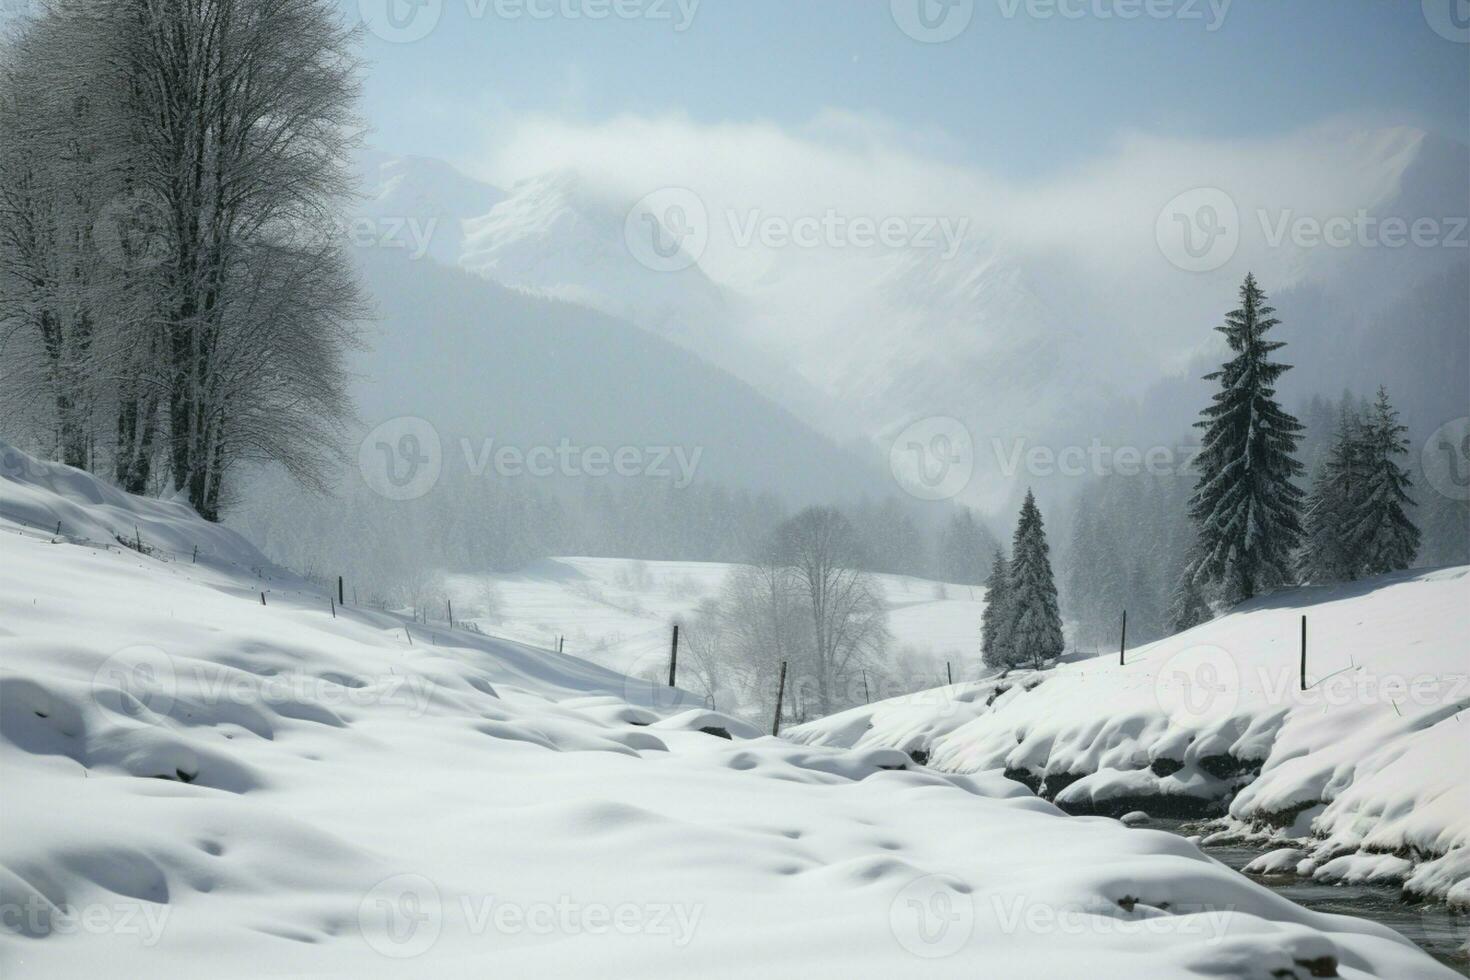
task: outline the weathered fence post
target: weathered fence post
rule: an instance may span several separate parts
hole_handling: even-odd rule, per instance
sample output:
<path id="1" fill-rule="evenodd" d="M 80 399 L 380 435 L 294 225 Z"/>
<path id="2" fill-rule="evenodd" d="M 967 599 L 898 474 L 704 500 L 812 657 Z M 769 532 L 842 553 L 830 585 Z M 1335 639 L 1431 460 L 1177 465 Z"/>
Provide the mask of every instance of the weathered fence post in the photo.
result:
<path id="1" fill-rule="evenodd" d="M 193 553 L 191 557 L 191 564 L 197 563 L 198 544 L 193 545 Z"/>
<path id="2" fill-rule="evenodd" d="M 679 639 L 679 624 L 676 622 L 673 626 L 672 634 L 671 655 L 668 684 L 669 687 L 674 687 L 676 683 L 677 660 Z"/>
<path id="3" fill-rule="evenodd" d="M 781 665 L 778 687 L 778 696 L 775 708 L 772 733 L 774 737 L 778 735 L 781 721 L 782 708 L 782 704 L 784 697 L 784 688 L 787 670 L 787 662 L 783 661 Z"/>
<path id="4" fill-rule="evenodd" d="M 1122 620 L 1120 642 L 1120 666 L 1124 666 L 1126 662 L 1125 658 L 1126 644 L 1127 616 L 1126 608 L 1122 614 Z"/>
<path id="5" fill-rule="evenodd" d="M 946 666 L 948 683 L 953 686 L 952 664 L 948 661 L 946 661 Z"/>
<path id="6" fill-rule="evenodd" d="M 862 671 L 862 676 L 865 698 L 865 703 L 871 703 L 870 693 L 865 668 Z"/>
<path id="7" fill-rule="evenodd" d="M 1300 661 L 1300 691 L 1307 691 L 1307 618 L 1304 613 L 1301 617 L 1301 638 Z"/>
<path id="8" fill-rule="evenodd" d="M 338 578 L 337 603 L 341 605 L 345 605 L 344 594 L 344 588 L 343 577 L 339 575 Z"/>
<path id="9" fill-rule="evenodd" d="M 331 609 L 332 618 L 336 619 L 336 603 L 329 594 L 329 602 Z"/>
<path id="10" fill-rule="evenodd" d="M 261 605 L 266 606 L 266 602 L 265 593 L 263 591 L 260 593 Z"/>
<path id="11" fill-rule="evenodd" d="M 449 627 L 453 630 L 454 621 L 452 611 L 452 600 L 446 599 L 447 612 Z"/>

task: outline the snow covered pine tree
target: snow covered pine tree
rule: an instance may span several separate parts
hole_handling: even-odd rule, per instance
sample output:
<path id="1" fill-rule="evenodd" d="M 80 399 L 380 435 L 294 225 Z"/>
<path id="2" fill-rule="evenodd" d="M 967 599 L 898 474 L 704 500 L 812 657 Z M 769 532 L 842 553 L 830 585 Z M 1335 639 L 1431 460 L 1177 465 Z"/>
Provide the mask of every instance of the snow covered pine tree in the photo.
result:
<path id="1" fill-rule="evenodd" d="M 1200 562 L 1184 573 L 1220 586 L 1224 599 L 1234 604 L 1292 579 L 1292 560 L 1302 541 L 1301 513 L 1303 493 L 1293 480 L 1304 468 L 1293 456 L 1303 426 L 1275 400 L 1275 382 L 1290 366 L 1269 359 L 1284 343 L 1263 339 L 1278 322 L 1253 276 L 1249 273 L 1240 289 L 1241 307 L 1229 313 L 1219 330 L 1236 356 L 1205 378 L 1219 382 L 1219 389 L 1195 426 L 1206 430 L 1197 464 L 1201 472 L 1189 508 L 1198 531 Z"/>
<path id="2" fill-rule="evenodd" d="M 1396 456 L 1407 454 L 1409 444 L 1405 436 L 1408 429 L 1399 423 L 1398 415 L 1389 402 L 1386 389 L 1380 385 L 1376 400 L 1362 428 L 1360 457 L 1364 476 L 1359 497 L 1353 501 L 1348 530 L 1349 548 L 1365 574 L 1373 575 L 1408 568 L 1414 560 L 1420 544 L 1420 531 L 1404 511 L 1414 505 L 1408 493 L 1412 483 L 1409 473 L 1394 460 Z"/>
<path id="3" fill-rule="evenodd" d="M 1362 420 L 1348 401 L 1344 400 L 1331 445 L 1317 467 L 1305 513 L 1305 543 L 1298 562 L 1298 572 L 1302 582 L 1320 584 L 1354 580 L 1361 574 L 1361 561 L 1354 556 L 1348 538 L 1354 508 L 1364 482 Z"/>
<path id="4" fill-rule="evenodd" d="M 982 617 L 981 643 L 982 661 L 987 667 L 1003 669 L 1011 665 L 1008 649 L 1009 615 L 1009 565 L 1002 551 L 996 547 L 990 574 L 986 581 L 986 602 Z"/>
<path id="5" fill-rule="evenodd" d="M 1008 643 L 1011 664 L 1029 665 L 1038 669 L 1060 656 L 1064 648 L 1057 594 L 1042 518 L 1032 492 L 1028 489 L 1016 528 L 1008 571 L 1008 603 L 1010 607 Z"/>

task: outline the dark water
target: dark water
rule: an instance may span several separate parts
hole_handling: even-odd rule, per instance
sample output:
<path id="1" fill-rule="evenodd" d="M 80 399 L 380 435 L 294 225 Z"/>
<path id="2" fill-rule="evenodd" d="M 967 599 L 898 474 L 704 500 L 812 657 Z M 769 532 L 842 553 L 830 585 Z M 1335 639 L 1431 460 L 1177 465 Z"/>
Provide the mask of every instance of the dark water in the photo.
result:
<path id="1" fill-rule="evenodd" d="M 1470 977 L 1470 962 L 1465 953 L 1465 945 L 1470 936 L 1470 915 L 1452 913 L 1441 903 L 1411 904 L 1402 900 L 1398 888 L 1376 885 L 1329 885 L 1291 875 L 1251 876 L 1252 879 L 1304 907 L 1321 912 L 1359 917 L 1386 925 L 1413 941 L 1437 960 L 1465 976 Z M 1207 854 L 1238 871 L 1266 850 L 1244 845 L 1202 847 Z M 1198 834 L 1198 826 L 1188 821 L 1157 819 L 1147 826 L 1186 836 Z"/>

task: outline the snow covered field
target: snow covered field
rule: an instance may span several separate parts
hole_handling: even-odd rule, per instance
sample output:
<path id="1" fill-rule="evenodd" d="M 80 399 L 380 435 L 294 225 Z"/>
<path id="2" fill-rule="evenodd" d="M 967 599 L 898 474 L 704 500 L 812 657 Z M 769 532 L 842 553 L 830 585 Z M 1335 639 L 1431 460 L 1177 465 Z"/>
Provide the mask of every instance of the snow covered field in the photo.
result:
<path id="1" fill-rule="evenodd" d="M 1402 573 L 1329 589 L 1304 589 L 1257 601 L 1185 633 L 1128 652 L 1125 667 L 1114 653 L 1051 670 L 949 687 L 835 715 L 789 731 L 788 737 L 808 744 L 865 748 L 882 746 L 927 753 L 929 766 L 948 772 L 1011 771 L 1072 812 L 1118 814 L 1143 806 L 1156 812 L 1207 813 L 1227 802 L 1232 834 L 1296 843 L 1271 863 L 1326 881 L 1399 881 L 1408 892 L 1470 904 L 1470 668 L 1465 645 L 1470 628 L 1470 568 Z M 1300 690 L 1301 619 L 1308 620 L 1307 689 Z"/>
<path id="2" fill-rule="evenodd" d="M 489 585 L 497 596 L 498 614 L 473 620 L 486 634 L 554 649 L 559 637 L 565 637 L 564 651 L 627 674 L 667 676 L 671 623 L 694 615 L 702 601 L 717 598 L 732 564 L 571 557 L 539 561 L 518 574 L 451 576 L 446 586 L 457 608 L 475 608 Z M 904 684 L 899 693 L 945 682 L 947 660 L 957 678 L 978 676 L 978 628 L 984 609 L 984 589 L 905 576 L 877 575 L 873 576 L 888 607 L 893 650 L 910 667 L 896 679 Z M 739 711 L 743 705 L 715 705 L 725 710 Z"/>
<path id="3" fill-rule="evenodd" d="M 1102 818 L 1071 818 L 999 774 L 944 775 L 914 765 L 898 750 L 809 747 L 766 737 L 713 712 L 648 708 L 643 684 L 571 656 L 349 608 L 332 610 L 328 598 L 269 566 L 245 541 L 171 504 L 128 498 L 76 472 L 0 447 L 0 774 L 0 967 L 6 977 L 139 976 L 764 976 L 1249 977 L 1431 977 L 1451 975 L 1384 927 L 1303 910 L 1208 859 L 1184 839 Z M 141 538 L 150 555 L 103 541 Z"/>

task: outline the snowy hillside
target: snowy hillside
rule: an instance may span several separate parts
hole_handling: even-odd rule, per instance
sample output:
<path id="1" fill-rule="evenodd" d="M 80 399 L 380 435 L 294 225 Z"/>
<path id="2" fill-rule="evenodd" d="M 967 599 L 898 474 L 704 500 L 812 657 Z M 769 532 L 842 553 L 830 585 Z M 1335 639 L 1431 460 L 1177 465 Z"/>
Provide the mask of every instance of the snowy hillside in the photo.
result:
<path id="1" fill-rule="evenodd" d="M 867 748 L 884 746 L 924 755 L 933 769 L 967 773 L 1006 770 L 1074 813 L 1121 814 L 1141 807 L 1162 814 L 1228 813 L 1234 832 L 1297 841 L 1302 847 L 1290 864 L 1322 880 L 1401 881 L 1406 891 L 1470 906 L 1470 733 L 1470 670 L 1464 643 L 1470 628 L 1470 567 L 1427 572 L 1397 574 L 1340 587 L 1299 590 L 1256 601 L 1211 623 L 1129 652 L 1125 666 L 1112 654 L 1041 673 L 1022 672 L 850 711 L 784 733 L 806 744 Z M 1306 615 L 1308 637 L 1307 689 L 1300 690 L 1301 616 Z"/>
<path id="2" fill-rule="evenodd" d="M 1178 837 L 1064 814 L 1000 775 L 941 776 L 890 750 L 807 747 L 767 737 L 711 712 L 668 714 L 639 704 L 641 685 L 574 657 L 344 607 L 271 567 L 240 537 L 193 520 L 181 506 L 124 497 L 79 474 L 0 446 L 0 768 L 6 784 L 0 811 L 0 969 L 7 978 L 71 976 L 848 976 L 1165 977 L 1435 977 L 1452 975 L 1381 925 L 1305 911 L 1221 866 Z"/>
<path id="3" fill-rule="evenodd" d="M 481 604 L 487 588 L 494 590 L 498 614 L 474 620 L 486 633 L 538 646 L 553 647 L 565 637 L 565 651 L 633 676 L 667 675 L 671 623 L 695 616 L 702 601 L 717 599 L 728 574 L 737 566 L 720 563 L 648 561 L 573 557 L 542 561 L 516 574 L 451 576 L 446 589 L 462 610 Z M 956 677 L 975 676 L 980 669 L 976 656 L 977 630 L 984 608 L 984 589 L 896 575 L 875 575 L 875 580 L 887 607 L 894 649 L 909 652 L 913 673 L 904 676 L 903 691 L 945 681 L 946 661 L 951 663 Z M 718 708 L 740 714 L 747 705 L 719 703 Z"/>

